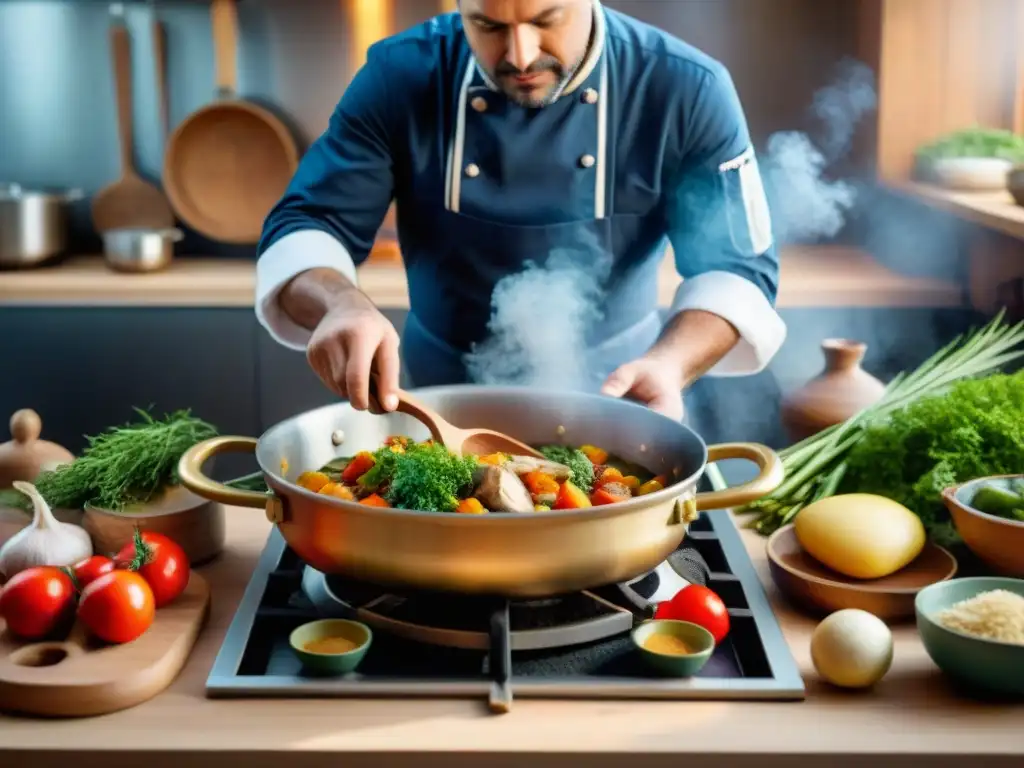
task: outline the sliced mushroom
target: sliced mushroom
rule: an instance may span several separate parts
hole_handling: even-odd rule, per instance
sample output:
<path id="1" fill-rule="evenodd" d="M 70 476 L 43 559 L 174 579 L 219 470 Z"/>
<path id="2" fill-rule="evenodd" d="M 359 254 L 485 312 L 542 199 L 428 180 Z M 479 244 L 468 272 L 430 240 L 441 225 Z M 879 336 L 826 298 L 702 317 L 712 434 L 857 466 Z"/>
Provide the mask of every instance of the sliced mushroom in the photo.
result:
<path id="1" fill-rule="evenodd" d="M 474 494 L 489 510 L 496 512 L 534 512 L 534 502 L 527 488 L 515 473 L 503 467 L 487 466 L 479 468 L 480 481 Z"/>
<path id="2" fill-rule="evenodd" d="M 518 475 L 525 474 L 532 471 L 538 471 L 550 475 L 559 481 L 567 480 L 571 474 L 571 470 L 568 466 L 549 460 L 527 456 L 513 456 L 504 466 Z"/>

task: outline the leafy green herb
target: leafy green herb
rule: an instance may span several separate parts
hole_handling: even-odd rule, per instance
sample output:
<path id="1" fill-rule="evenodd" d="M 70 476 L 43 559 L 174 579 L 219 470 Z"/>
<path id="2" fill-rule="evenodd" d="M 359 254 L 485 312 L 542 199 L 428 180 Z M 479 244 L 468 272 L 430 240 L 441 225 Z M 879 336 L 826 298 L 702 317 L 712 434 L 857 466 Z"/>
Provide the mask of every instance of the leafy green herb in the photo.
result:
<path id="1" fill-rule="evenodd" d="M 848 467 L 847 458 L 869 428 L 883 423 L 893 414 L 924 398 L 945 392 L 957 382 L 991 374 L 1024 355 L 1020 348 L 1024 340 L 1024 323 L 1009 325 L 1003 323 L 1004 312 L 1000 312 L 987 325 L 968 334 L 966 338 L 958 337 L 909 374 L 901 374 L 889 383 L 881 400 L 842 423 L 829 428 L 780 452 L 786 479 L 774 492 L 746 506 L 743 510 L 758 513 L 752 525 L 758 532 L 767 535 L 792 521 L 804 507 L 820 499 L 834 495 L 843 484 Z"/>
<path id="2" fill-rule="evenodd" d="M 957 538 L 941 498 L 942 491 L 947 487 L 982 476 L 1019 473 L 1024 465 L 1024 371 L 1011 375 L 993 375 L 986 378 L 959 382 L 944 394 L 923 399 L 891 415 L 887 422 L 869 427 L 848 457 L 845 477 L 839 488 L 840 492 L 854 491 L 884 495 L 904 505 L 919 515 L 934 539 L 947 543 L 955 542 Z"/>
<path id="3" fill-rule="evenodd" d="M 410 444 L 404 452 L 396 453 L 386 447 L 374 453 L 379 463 L 373 467 L 382 466 L 381 474 L 387 476 L 388 483 L 385 497 L 392 506 L 402 509 L 436 512 L 450 512 L 456 510 L 459 496 L 471 488 L 476 460 L 472 457 L 458 457 L 439 444 Z M 366 485 L 366 474 L 359 481 L 361 485 Z"/>
<path id="4" fill-rule="evenodd" d="M 112 428 L 96 436 L 88 437 L 88 447 L 71 463 L 41 474 L 34 484 L 52 508 L 80 509 L 87 505 L 110 510 L 120 510 L 133 504 L 148 502 L 169 485 L 177 484 L 177 464 L 183 453 L 194 445 L 217 434 L 215 427 L 190 415 L 190 411 L 177 411 L 158 420 L 142 409 L 135 409 L 141 418 L 138 422 Z"/>
<path id="5" fill-rule="evenodd" d="M 925 159 L 933 159 L 960 157 L 985 158 L 999 158 L 1015 161 L 1024 161 L 1024 137 L 1007 130 L 979 128 L 971 128 L 952 133 L 918 150 L 918 157 Z"/>
<path id="6" fill-rule="evenodd" d="M 591 490 L 594 482 L 594 466 L 586 455 L 576 448 L 559 445 L 548 445 L 540 448 L 541 453 L 549 460 L 568 466 L 571 471 L 571 479 L 573 484 L 588 494 Z"/>

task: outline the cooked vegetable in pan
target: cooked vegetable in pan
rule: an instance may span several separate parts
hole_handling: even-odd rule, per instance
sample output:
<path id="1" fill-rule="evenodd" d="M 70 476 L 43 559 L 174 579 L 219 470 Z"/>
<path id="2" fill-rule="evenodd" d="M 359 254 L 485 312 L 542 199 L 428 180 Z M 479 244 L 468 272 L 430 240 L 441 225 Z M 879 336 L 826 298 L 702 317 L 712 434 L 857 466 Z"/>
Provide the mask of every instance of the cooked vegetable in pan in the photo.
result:
<path id="1" fill-rule="evenodd" d="M 451 512 L 464 514 L 519 513 L 581 508 L 618 503 L 665 488 L 666 479 L 624 462 L 595 446 L 572 447 L 557 445 L 539 447 L 546 458 L 501 454 L 459 457 L 432 441 L 417 442 L 403 436 L 389 437 L 381 448 L 334 460 L 320 470 L 301 473 L 296 483 L 312 492 L 372 506 L 434 512 Z"/>

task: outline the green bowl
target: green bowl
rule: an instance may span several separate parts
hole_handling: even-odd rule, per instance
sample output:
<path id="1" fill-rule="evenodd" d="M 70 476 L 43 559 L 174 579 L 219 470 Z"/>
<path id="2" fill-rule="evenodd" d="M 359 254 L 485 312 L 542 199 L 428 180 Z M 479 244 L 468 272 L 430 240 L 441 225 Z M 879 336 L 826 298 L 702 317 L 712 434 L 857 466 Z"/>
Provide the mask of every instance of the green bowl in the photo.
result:
<path id="1" fill-rule="evenodd" d="M 369 626 L 359 622 L 341 619 L 327 619 L 310 622 L 297 627 L 289 636 L 289 643 L 293 651 L 300 660 L 307 671 L 322 675 L 342 675 L 354 671 L 362 661 L 372 642 L 373 636 Z M 307 644 L 320 640 L 341 637 L 357 644 L 352 650 L 339 653 L 314 652 L 306 649 Z"/>
<path id="2" fill-rule="evenodd" d="M 705 628 L 690 622 L 671 620 L 650 620 L 642 623 L 632 631 L 632 641 L 646 662 L 654 669 L 664 675 L 678 677 L 690 677 L 696 675 L 706 664 L 715 650 L 715 641 L 713 635 Z M 647 641 L 655 634 L 662 634 L 675 637 L 684 642 L 694 652 L 684 655 L 669 654 L 656 652 L 644 647 Z"/>
<path id="3" fill-rule="evenodd" d="M 969 599 L 983 592 L 1000 589 L 1024 596 L 1024 580 L 996 577 L 977 577 L 956 579 L 937 583 L 927 587 L 918 593 L 915 600 L 915 610 L 918 630 L 927 653 L 939 668 L 952 679 L 964 687 L 980 693 L 1015 696 L 1024 696 L 1024 645 L 1014 644 L 975 637 L 943 626 L 933 617 L 958 602 Z"/>

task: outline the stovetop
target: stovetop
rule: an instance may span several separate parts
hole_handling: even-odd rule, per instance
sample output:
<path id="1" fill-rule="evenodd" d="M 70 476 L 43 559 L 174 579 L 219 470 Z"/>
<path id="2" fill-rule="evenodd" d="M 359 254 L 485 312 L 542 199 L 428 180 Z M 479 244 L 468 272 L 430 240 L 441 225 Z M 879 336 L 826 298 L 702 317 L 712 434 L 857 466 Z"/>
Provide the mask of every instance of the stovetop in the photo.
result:
<path id="1" fill-rule="evenodd" d="M 669 699 L 803 699 L 804 684 L 728 510 L 704 512 L 689 530 L 683 548 L 654 572 L 628 585 L 613 585 L 560 599 L 523 604 L 468 598 L 390 594 L 387 590 L 321 574 L 305 566 L 273 529 L 208 678 L 206 689 L 209 697 L 375 697 L 400 696 L 490 698 L 492 708 L 503 711 L 502 698 Z M 687 679 L 659 677 L 647 668 L 631 644 L 629 629 L 649 615 L 653 603 L 670 596 L 688 582 L 704 583 L 722 598 L 730 612 L 731 631 L 699 674 Z M 331 617 L 353 617 L 375 627 L 372 646 L 355 674 L 332 678 L 306 676 L 287 643 L 290 632 L 304 622 Z"/>

